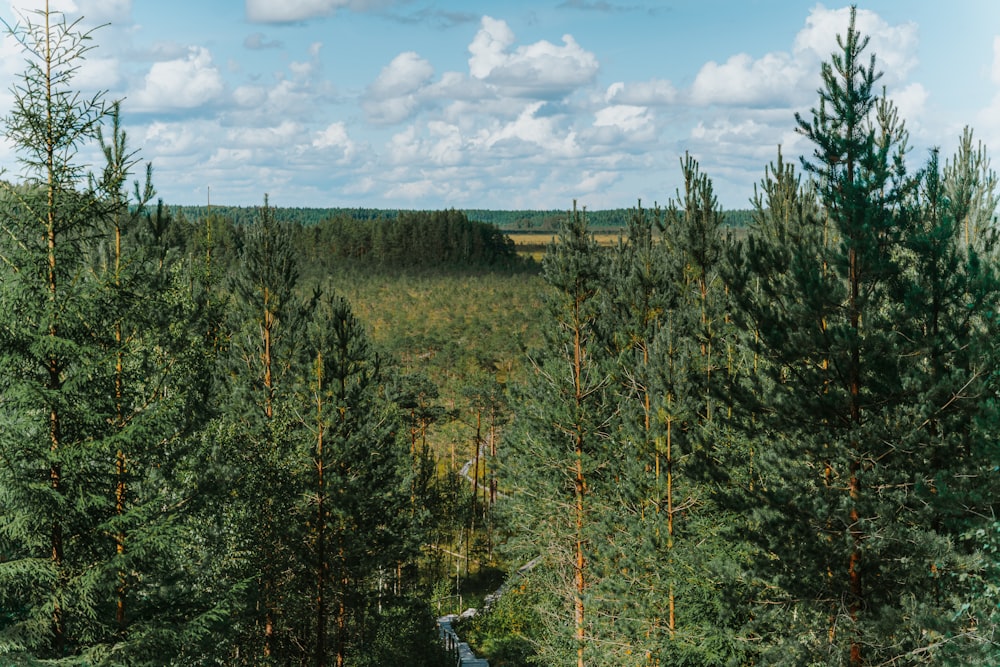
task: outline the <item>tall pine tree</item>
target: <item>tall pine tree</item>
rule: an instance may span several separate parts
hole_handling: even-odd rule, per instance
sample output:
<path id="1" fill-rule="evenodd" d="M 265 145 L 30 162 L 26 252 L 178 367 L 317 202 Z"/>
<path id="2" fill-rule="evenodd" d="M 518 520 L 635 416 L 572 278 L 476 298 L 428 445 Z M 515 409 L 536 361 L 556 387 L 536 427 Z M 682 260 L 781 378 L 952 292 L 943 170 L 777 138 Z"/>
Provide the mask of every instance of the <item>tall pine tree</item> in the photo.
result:
<path id="1" fill-rule="evenodd" d="M 816 182 L 820 208 L 795 204 L 793 189 L 781 173 L 767 173 L 764 190 L 771 200 L 742 258 L 746 270 L 733 282 L 766 379 L 756 385 L 760 402 L 752 411 L 748 436 L 756 439 L 761 484 L 746 488 L 756 529 L 747 533 L 762 549 L 756 572 L 762 584 L 749 630 L 765 641 L 762 659 L 775 664 L 920 664 L 949 657 L 963 664 L 983 630 L 964 614 L 962 580 L 975 571 L 937 515 L 948 485 L 988 462 L 958 455 L 954 444 L 989 441 L 980 421 L 995 422 L 982 392 L 965 393 L 982 382 L 981 366 L 990 362 L 980 337 L 995 309 L 996 289 L 990 268 L 959 253 L 957 227 L 943 210 L 934 160 L 922 176 L 905 172 L 906 133 L 890 102 L 875 95 L 875 58 L 862 58 L 868 41 L 855 30 L 853 10 L 850 24 L 830 62 L 824 64 L 820 103 L 809 119 L 799 118 L 799 130 L 816 145 L 814 155 L 803 163 Z M 949 501 L 959 515 L 972 510 L 971 497 L 961 492 Z"/>
<path id="2" fill-rule="evenodd" d="M 607 461 L 608 435 L 613 407 L 608 405 L 609 370 L 596 332 L 605 277 L 602 253 L 587 227 L 585 215 L 575 209 L 562 225 L 557 241 L 550 247 L 543 264 L 548 285 L 548 324 L 545 347 L 535 360 L 535 375 L 526 390 L 521 409 L 501 453 L 502 477 L 511 497 L 506 510 L 518 538 L 510 554 L 524 563 L 540 555 L 543 562 L 531 572 L 532 580 L 546 591 L 545 600 L 553 606 L 541 615 L 548 621 L 538 655 L 552 663 L 585 665 L 601 658 L 607 647 L 601 645 L 599 616 L 591 605 L 593 588 L 592 561 L 604 531 L 608 529 L 607 485 L 613 477 Z"/>

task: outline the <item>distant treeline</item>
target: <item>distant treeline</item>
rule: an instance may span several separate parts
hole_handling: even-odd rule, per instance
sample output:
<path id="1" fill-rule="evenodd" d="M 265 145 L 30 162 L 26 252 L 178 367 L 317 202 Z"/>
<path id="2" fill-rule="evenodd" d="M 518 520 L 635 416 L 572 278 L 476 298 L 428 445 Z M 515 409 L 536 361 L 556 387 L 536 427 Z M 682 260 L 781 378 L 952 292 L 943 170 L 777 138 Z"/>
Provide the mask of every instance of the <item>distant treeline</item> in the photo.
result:
<path id="1" fill-rule="evenodd" d="M 346 260 L 392 267 L 431 267 L 516 269 L 525 267 L 525 261 L 518 257 L 514 244 L 501 230 L 490 224 L 470 220 L 465 213 L 453 209 L 444 211 L 402 211 L 392 218 L 381 216 L 370 219 L 361 219 L 345 214 L 330 217 L 302 232 L 309 244 L 303 251 L 324 258 L 340 261 Z"/>
<path id="2" fill-rule="evenodd" d="M 508 231 L 556 231 L 569 214 L 569 210 L 503 210 L 469 209 L 464 211 L 470 219 L 487 223 Z M 588 228 L 595 232 L 603 230 L 625 228 L 635 212 L 635 208 L 621 208 L 615 209 L 585 211 Z M 744 227 L 749 224 L 752 211 L 748 210 L 727 211 L 723 213 L 725 224 L 735 227 Z"/>
<path id="3" fill-rule="evenodd" d="M 274 212 L 277 220 L 307 227 L 333 220 L 376 221 L 389 221 L 397 218 L 429 213 L 425 211 L 357 207 L 321 208 L 291 207 L 275 207 Z M 568 210 L 515 210 L 459 209 L 470 221 L 486 223 L 502 230 L 513 231 L 555 231 L 568 214 Z M 171 211 L 176 215 L 182 214 L 189 219 L 203 219 L 210 213 L 228 219 L 237 225 L 250 224 L 256 219 L 258 206 L 172 206 Z M 631 207 L 615 209 L 586 211 L 588 227 L 593 230 L 625 228 L 634 211 Z M 747 227 L 750 221 L 751 209 L 737 209 L 723 212 L 725 224 L 732 227 Z"/>

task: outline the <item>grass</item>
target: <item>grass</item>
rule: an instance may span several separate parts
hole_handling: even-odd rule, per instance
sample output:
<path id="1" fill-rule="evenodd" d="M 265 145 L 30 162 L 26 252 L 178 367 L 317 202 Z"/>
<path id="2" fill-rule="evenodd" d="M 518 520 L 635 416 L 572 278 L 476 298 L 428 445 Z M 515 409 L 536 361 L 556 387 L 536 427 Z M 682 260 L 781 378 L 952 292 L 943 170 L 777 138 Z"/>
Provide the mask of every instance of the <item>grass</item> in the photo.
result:
<path id="1" fill-rule="evenodd" d="M 541 231 L 537 232 L 520 232 L 508 233 L 507 236 L 514 242 L 517 253 L 523 257 L 530 257 L 537 262 L 541 261 L 548 246 L 557 240 L 557 233 L 550 231 Z M 623 237 L 624 232 L 596 232 L 592 234 L 597 243 L 603 247 L 615 247 Z"/>

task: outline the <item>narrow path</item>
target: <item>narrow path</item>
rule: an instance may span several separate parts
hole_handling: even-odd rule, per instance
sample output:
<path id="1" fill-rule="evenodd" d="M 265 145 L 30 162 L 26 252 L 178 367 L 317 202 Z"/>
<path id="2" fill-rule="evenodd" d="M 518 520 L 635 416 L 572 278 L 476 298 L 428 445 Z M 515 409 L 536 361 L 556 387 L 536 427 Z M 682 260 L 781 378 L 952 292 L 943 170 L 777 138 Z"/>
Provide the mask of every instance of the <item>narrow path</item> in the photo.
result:
<path id="1" fill-rule="evenodd" d="M 468 643 L 462 642 L 453 627 L 453 623 L 459 620 L 470 618 L 478 614 L 479 610 L 470 607 L 459 615 L 451 614 L 437 618 L 439 636 L 447 650 L 452 652 L 456 659 L 458 667 L 489 667 L 488 660 L 476 657 Z M 505 580 L 499 588 L 485 598 L 483 610 L 485 612 L 513 585 L 535 567 L 542 560 L 540 556 L 525 564 Z"/>
<path id="2" fill-rule="evenodd" d="M 458 667 L 489 667 L 489 662 L 485 659 L 478 658 L 467 643 L 461 642 L 457 634 L 452 627 L 452 623 L 459 618 L 465 616 L 470 610 L 474 614 L 476 610 L 472 609 L 465 612 L 460 616 L 452 614 L 437 619 L 440 637 L 446 649 L 452 653 L 456 659 Z"/>
<path id="3" fill-rule="evenodd" d="M 450 651 L 456 659 L 457 667 L 489 667 L 488 660 L 477 657 L 467 642 L 462 642 L 453 627 L 453 623 L 458 620 L 475 616 L 479 611 L 474 608 L 470 608 L 459 614 L 451 614 L 437 618 L 440 639 L 446 650 Z M 471 484 L 476 483 L 469 470 L 475 465 L 478 459 L 485 457 L 489 450 L 488 443 L 485 439 L 479 445 L 478 456 L 469 459 L 462 467 L 459 472 L 460 476 Z M 504 589 L 502 585 L 498 590 L 486 598 L 485 609 L 488 609 L 492 601 L 498 598 Z"/>
<path id="4" fill-rule="evenodd" d="M 450 614 L 438 618 L 437 623 L 439 631 L 439 636 L 446 649 L 454 654 L 457 662 L 457 667 L 490 667 L 487 659 L 477 658 L 468 643 L 461 641 L 453 626 L 454 622 L 476 616 L 480 611 L 475 608 L 468 608 L 460 614 Z M 541 561 L 540 555 L 519 568 L 512 575 L 508 576 L 497 590 L 485 597 L 484 601 L 483 612 L 487 611 L 510 587 L 514 585 Z M 466 462 L 459 471 L 459 475 L 470 483 L 474 483 L 470 470 L 476 463 L 476 456 Z M 484 439 L 479 448 L 479 458 L 485 457 L 489 443 Z"/>

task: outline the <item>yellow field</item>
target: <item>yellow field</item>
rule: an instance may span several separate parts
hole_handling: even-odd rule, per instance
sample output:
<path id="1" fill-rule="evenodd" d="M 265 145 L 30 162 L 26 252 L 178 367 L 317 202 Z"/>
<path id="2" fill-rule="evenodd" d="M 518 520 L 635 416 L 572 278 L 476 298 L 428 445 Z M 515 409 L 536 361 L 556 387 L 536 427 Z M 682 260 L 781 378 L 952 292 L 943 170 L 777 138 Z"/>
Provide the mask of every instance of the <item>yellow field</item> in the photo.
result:
<path id="1" fill-rule="evenodd" d="M 530 256 L 537 261 L 541 260 L 548 245 L 557 239 L 557 233 L 550 231 L 544 232 L 519 232 L 506 234 L 514 242 L 518 254 L 524 256 Z M 624 232 L 601 232 L 592 234 L 601 247 L 614 247 L 623 236 Z"/>

